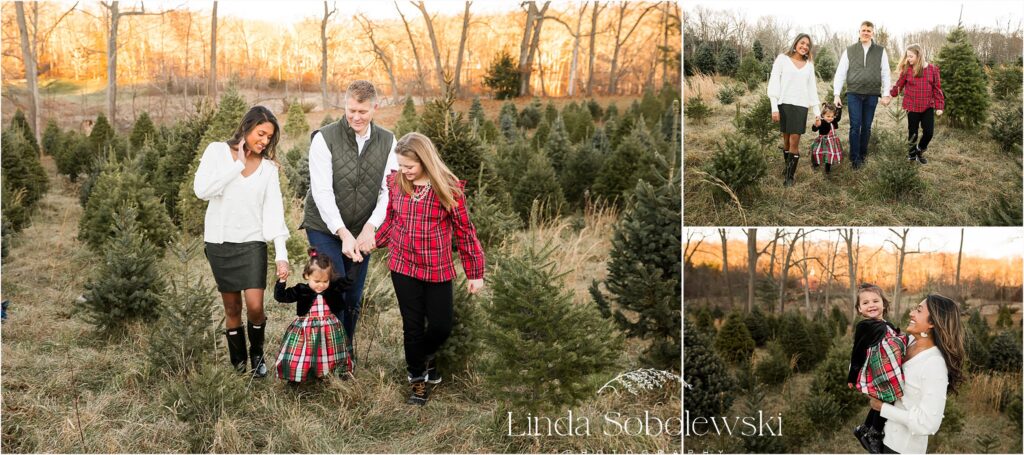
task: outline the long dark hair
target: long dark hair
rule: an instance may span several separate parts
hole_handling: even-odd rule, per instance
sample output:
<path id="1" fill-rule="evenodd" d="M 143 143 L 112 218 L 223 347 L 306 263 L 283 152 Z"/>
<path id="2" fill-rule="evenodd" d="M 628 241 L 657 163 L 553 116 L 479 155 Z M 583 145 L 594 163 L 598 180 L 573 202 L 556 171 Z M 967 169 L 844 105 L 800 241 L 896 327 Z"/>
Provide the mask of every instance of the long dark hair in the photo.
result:
<path id="1" fill-rule="evenodd" d="M 785 54 L 790 57 L 797 54 L 796 47 L 800 40 L 806 37 L 808 41 L 808 54 L 804 56 L 804 60 L 813 61 L 813 39 L 809 35 L 805 33 L 800 33 L 793 42 L 790 48 L 786 52 Z"/>
<path id="2" fill-rule="evenodd" d="M 956 393 L 958 387 L 964 380 L 962 365 L 965 357 L 964 334 L 961 322 L 959 306 L 952 299 L 936 294 L 928 294 L 925 300 L 929 313 L 929 319 L 933 326 L 932 330 L 934 342 L 942 353 L 948 370 L 948 382 L 947 393 Z"/>
<path id="3" fill-rule="evenodd" d="M 258 105 L 251 108 L 245 115 L 227 143 L 233 149 L 253 130 L 259 125 L 268 122 L 272 124 L 274 128 L 274 132 L 267 146 L 263 151 L 263 157 L 275 162 L 276 148 L 280 138 L 280 128 L 277 120 L 274 114 L 268 108 Z"/>

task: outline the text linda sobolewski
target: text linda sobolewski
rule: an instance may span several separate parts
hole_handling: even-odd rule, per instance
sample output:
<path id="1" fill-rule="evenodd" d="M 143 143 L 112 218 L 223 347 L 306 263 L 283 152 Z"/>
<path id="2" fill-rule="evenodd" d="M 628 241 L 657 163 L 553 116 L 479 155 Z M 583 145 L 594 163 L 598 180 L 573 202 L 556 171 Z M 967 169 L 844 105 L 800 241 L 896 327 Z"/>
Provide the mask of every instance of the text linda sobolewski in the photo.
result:
<path id="1" fill-rule="evenodd" d="M 723 435 L 771 437 L 782 436 L 782 413 L 773 415 L 758 411 L 756 415 L 743 416 L 691 417 L 689 411 L 684 411 L 682 419 L 678 416 L 667 417 L 655 415 L 646 410 L 641 414 L 630 415 L 613 411 L 607 412 L 597 417 L 586 416 L 570 411 L 556 417 L 527 414 L 517 415 L 511 411 L 506 414 L 506 434 L 511 437 L 584 437 L 596 435 L 615 436 L 705 436 L 711 434 Z"/>

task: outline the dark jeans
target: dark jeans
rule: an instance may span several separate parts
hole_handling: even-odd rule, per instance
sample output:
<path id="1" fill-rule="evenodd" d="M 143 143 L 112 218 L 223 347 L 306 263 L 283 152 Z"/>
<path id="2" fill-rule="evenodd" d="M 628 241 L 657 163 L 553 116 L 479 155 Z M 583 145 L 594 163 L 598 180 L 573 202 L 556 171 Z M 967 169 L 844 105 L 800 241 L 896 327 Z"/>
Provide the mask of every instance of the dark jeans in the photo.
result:
<path id="1" fill-rule="evenodd" d="M 907 116 L 908 124 L 908 140 L 912 145 L 917 143 L 917 148 L 922 151 L 926 150 L 933 136 L 935 116 L 934 109 L 930 108 L 925 111 L 920 113 L 908 112 Z M 918 142 L 918 135 L 919 125 L 923 131 L 923 134 Z"/>
<path id="2" fill-rule="evenodd" d="M 342 314 L 335 314 L 341 321 L 346 333 L 348 348 L 352 349 L 356 324 L 360 313 L 362 296 L 370 260 L 370 254 L 364 254 L 362 263 L 356 263 L 342 254 L 342 242 L 338 236 L 306 228 L 307 237 L 311 246 L 317 249 L 319 253 L 326 254 L 335 266 L 339 276 L 352 278 L 351 288 L 345 293 L 346 307 Z"/>
<path id="3" fill-rule="evenodd" d="M 440 346 L 448 339 L 453 327 L 453 294 L 452 281 L 437 283 L 427 282 L 392 271 L 391 275 L 403 323 L 404 347 L 408 372 L 411 378 L 419 378 L 425 374 L 425 364 L 427 356 L 435 354 Z"/>
<path id="4" fill-rule="evenodd" d="M 877 411 L 873 409 L 870 409 L 865 419 L 864 424 L 866 427 L 876 429 L 879 433 L 884 432 L 884 427 L 887 420 L 880 415 L 880 411 Z"/>
<path id="5" fill-rule="evenodd" d="M 877 106 L 879 95 L 867 95 L 851 93 L 847 93 L 847 105 L 849 114 L 850 130 L 849 134 L 850 154 L 851 161 L 856 165 L 862 164 L 866 157 L 875 110 Z"/>

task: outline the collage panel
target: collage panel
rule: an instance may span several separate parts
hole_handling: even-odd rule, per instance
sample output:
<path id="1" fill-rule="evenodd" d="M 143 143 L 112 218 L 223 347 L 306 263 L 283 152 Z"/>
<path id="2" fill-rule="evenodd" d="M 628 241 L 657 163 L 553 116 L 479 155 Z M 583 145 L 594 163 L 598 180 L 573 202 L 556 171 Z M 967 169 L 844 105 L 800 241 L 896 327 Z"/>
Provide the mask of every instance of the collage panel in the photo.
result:
<path id="1" fill-rule="evenodd" d="M 690 228 L 684 246 L 683 450 L 692 453 L 1022 453 L 1022 279 L 1024 275 L 1024 234 L 1018 228 Z"/>
<path id="2" fill-rule="evenodd" d="M 688 226 L 1014 226 L 1022 225 L 1021 28 L 1024 6 L 1014 2 L 972 2 L 968 8 L 956 2 L 908 2 L 832 1 L 826 6 L 794 1 L 761 2 L 684 1 L 684 223 Z"/>

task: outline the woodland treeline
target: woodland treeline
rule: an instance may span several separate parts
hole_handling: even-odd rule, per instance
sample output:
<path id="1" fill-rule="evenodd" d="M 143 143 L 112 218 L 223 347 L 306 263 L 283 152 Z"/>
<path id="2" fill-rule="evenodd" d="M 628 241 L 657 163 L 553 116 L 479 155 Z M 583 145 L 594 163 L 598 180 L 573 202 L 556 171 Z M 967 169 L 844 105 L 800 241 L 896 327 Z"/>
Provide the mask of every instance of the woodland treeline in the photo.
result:
<path id="1" fill-rule="evenodd" d="M 684 266 L 684 300 L 688 302 L 709 299 L 732 308 L 750 310 L 757 306 L 780 314 L 787 308 L 801 308 L 810 315 L 820 307 L 827 313 L 833 298 L 852 303 L 856 286 L 863 282 L 875 283 L 885 289 L 891 302 L 899 302 L 902 296 L 924 292 L 941 293 L 960 300 L 979 299 L 998 301 L 1021 301 L 1022 262 L 1020 258 L 994 259 L 970 256 L 957 253 L 928 251 L 927 244 L 909 237 L 910 228 L 890 229 L 883 245 L 861 245 L 859 230 L 850 228 L 826 230 L 752 228 L 748 229 L 720 229 L 713 235 L 701 231 L 689 230 L 685 245 Z M 808 235 L 815 231 L 827 233 L 827 240 L 808 239 Z M 891 313 L 900 314 L 909 307 L 903 302 Z"/>

